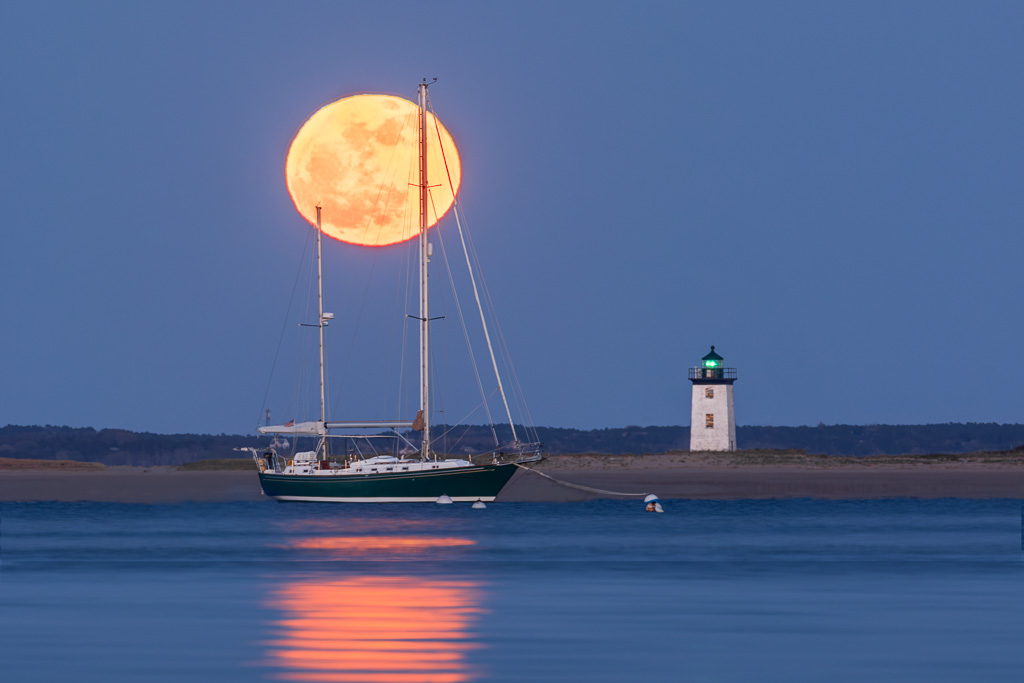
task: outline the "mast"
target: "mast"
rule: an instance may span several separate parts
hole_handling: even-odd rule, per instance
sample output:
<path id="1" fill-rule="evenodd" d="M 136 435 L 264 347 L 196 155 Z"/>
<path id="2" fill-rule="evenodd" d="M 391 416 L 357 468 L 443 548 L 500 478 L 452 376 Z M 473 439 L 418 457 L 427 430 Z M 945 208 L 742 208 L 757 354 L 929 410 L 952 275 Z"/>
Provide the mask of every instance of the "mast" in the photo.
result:
<path id="1" fill-rule="evenodd" d="M 425 78 L 418 87 L 419 113 L 419 196 L 420 216 L 419 237 L 420 259 L 420 406 L 423 418 L 423 433 L 421 445 L 421 457 L 425 460 L 430 457 L 429 354 L 429 288 L 428 269 L 430 250 L 427 235 L 427 190 L 427 139 L 426 116 L 427 82 Z"/>
<path id="2" fill-rule="evenodd" d="M 323 288 L 322 261 L 321 207 L 318 203 L 316 209 L 318 280 L 318 305 L 319 313 L 318 317 L 319 339 L 319 379 L 320 393 L 321 421 L 326 423 L 325 384 L 324 357 L 324 329 Z"/>

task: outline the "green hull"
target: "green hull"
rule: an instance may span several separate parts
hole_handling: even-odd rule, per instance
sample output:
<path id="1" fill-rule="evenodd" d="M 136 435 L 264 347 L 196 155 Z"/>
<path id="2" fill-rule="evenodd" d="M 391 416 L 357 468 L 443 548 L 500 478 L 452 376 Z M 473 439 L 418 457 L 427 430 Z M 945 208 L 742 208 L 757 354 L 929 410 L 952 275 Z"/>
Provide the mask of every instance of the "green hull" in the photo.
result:
<path id="1" fill-rule="evenodd" d="M 454 501 L 492 501 L 514 474 L 517 466 L 511 464 L 473 466 L 434 471 L 422 471 L 403 473 L 352 475 L 291 475 L 268 472 L 258 473 L 264 494 L 282 501 L 329 502 L 433 502 L 442 495 L 447 495 Z"/>

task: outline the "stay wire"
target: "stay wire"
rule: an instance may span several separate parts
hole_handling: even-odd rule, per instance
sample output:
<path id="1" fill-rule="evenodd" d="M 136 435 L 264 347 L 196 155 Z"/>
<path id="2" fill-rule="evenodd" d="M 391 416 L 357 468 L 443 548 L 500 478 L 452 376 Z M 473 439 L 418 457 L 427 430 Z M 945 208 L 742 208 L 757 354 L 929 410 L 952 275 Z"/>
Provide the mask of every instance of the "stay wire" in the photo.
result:
<path id="1" fill-rule="evenodd" d="M 495 358 L 487 326 L 486 318 L 477 288 L 470 256 L 463 233 L 462 225 L 459 216 L 456 193 L 450 170 L 441 140 L 438 118 L 432 112 L 440 150 L 452 194 L 452 201 L 455 206 L 455 217 L 466 260 L 470 278 L 480 314 L 483 331 L 494 368 L 496 380 L 505 410 L 508 418 L 513 440 L 518 442 L 514 424 Z M 477 269 L 483 282 L 483 274 L 477 258 Z M 492 303 L 491 310 L 493 320 L 497 324 Z"/>
<path id="2" fill-rule="evenodd" d="M 580 485 L 558 479 L 538 470 L 523 465 L 519 463 L 512 463 L 517 467 L 528 472 L 531 472 L 558 484 L 566 487 L 594 493 L 626 497 L 645 497 L 652 494 L 646 493 L 618 492 Z"/>
<path id="3" fill-rule="evenodd" d="M 299 356 L 298 375 L 292 400 L 293 416 L 309 415 L 310 398 L 307 392 L 303 400 L 302 387 L 311 385 L 314 371 L 312 365 L 304 362 L 311 345 L 308 341 L 304 344 L 300 342 L 299 348 L 300 352 Z M 305 307 L 307 316 L 310 310 L 313 290 L 314 273 L 316 269 L 313 255 L 311 253 L 307 282 L 307 297 Z M 314 226 L 311 225 L 311 233 Z"/>
<path id="4" fill-rule="evenodd" d="M 451 286 L 460 323 L 463 333 L 475 379 L 480 395 L 484 402 L 483 404 L 489 427 L 496 445 L 500 445 L 494 426 L 493 418 L 489 408 L 486 395 L 468 331 L 468 329 L 457 293 L 453 274 L 447 254 L 443 238 L 439 229 L 437 233 Z M 436 216 L 436 207 L 433 208 Z M 433 206 L 433 197 L 431 201 Z"/>
<path id="5" fill-rule="evenodd" d="M 280 352 L 290 316 L 290 312 L 293 304 L 298 282 L 302 272 L 309 243 L 312 230 L 310 229 L 307 233 L 306 239 L 299 263 L 290 297 L 274 357 L 263 400 L 260 411 L 260 415 L 257 421 L 257 428 L 264 415 L 268 398 Z"/>
<path id="6" fill-rule="evenodd" d="M 515 389 L 513 393 L 513 398 L 517 405 L 517 409 L 525 419 L 527 423 L 526 427 L 533 433 L 533 442 L 538 441 L 536 427 L 529 409 L 514 365 L 511 359 L 511 355 L 500 322 L 495 314 L 495 308 L 487 284 L 485 275 L 480 267 L 479 259 L 464 210 L 462 212 L 463 218 L 466 222 L 466 233 L 469 249 L 479 272 L 485 299 L 498 335 L 502 358 L 506 370 L 512 379 Z M 458 208 L 463 208 L 460 200 Z"/>
<path id="7" fill-rule="evenodd" d="M 338 386 L 335 390 L 336 401 L 340 402 L 344 386 L 354 353 L 358 332 L 366 307 L 370 287 L 378 260 L 379 251 L 375 249 L 355 324 L 352 330 L 352 335 L 348 353 Z M 386 182 L 386 174 L 393 169 L 397 172 L 394 161 L 400 145 L 396 144 L 385 168 L 385 177 L 382 181 L 366 224 L 363 231 L 365 236 L 369 232 L 374 210 L 380 202 Z M 383 207 L 375 241 L 379 241 L 380 235 L 383 229 L 384 221 L 394 187 L 393 183 L 385 195 Z M 401 140 L 402 134 L 412 119 L 411 115 L 406 118 L 406 123 L 399 134 L 399 141 Z"/>

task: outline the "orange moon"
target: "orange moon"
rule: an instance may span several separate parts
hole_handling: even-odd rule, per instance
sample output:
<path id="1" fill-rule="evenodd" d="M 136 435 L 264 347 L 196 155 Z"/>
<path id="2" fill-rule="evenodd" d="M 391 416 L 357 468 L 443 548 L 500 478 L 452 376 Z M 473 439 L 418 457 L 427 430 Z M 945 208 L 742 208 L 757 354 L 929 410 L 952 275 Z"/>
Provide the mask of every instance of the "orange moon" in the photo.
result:
<path id="1" fill-rule="evenodd" d="M 367 94 L 343 98 L 321 108 L 305 122 L 293 139 L 285 163 L 286 184 L 296 208 L 305 219 L 315 225 L 317 203 L 322 207 L 321 225 L 324 234 L 346 243 L 370 246 L 383 246 L 403 242 L 419 235 L 418 151 L 418 105 L 403 98 L 387 95 Z M 453 139 L 446 129 L 427 112 L 427 168 L 429 189 L 428 210 L 428 229 L 451 208 L 461 183 L 461 163 Z"/>

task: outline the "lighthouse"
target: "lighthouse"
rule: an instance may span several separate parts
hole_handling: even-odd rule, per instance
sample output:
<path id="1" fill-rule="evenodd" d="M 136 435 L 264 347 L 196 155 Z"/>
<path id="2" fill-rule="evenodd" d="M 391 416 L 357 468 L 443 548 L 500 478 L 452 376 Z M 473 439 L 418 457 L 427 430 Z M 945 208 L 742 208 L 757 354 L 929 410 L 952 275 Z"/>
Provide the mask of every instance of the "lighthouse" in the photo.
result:
<path id="1" fill-rule="evenodd" d="M 737 369 L 724 367 L 724 359 L 716 353 L 713 344 L 710 352 L 701 359 L 701 365 L 689 369 L 689 379 L 692 383 L 692 392 L 690 438 L 690 451 L 736 451 L 736 428 L 734 408 L 733 385 L 737 378 Z"/>

